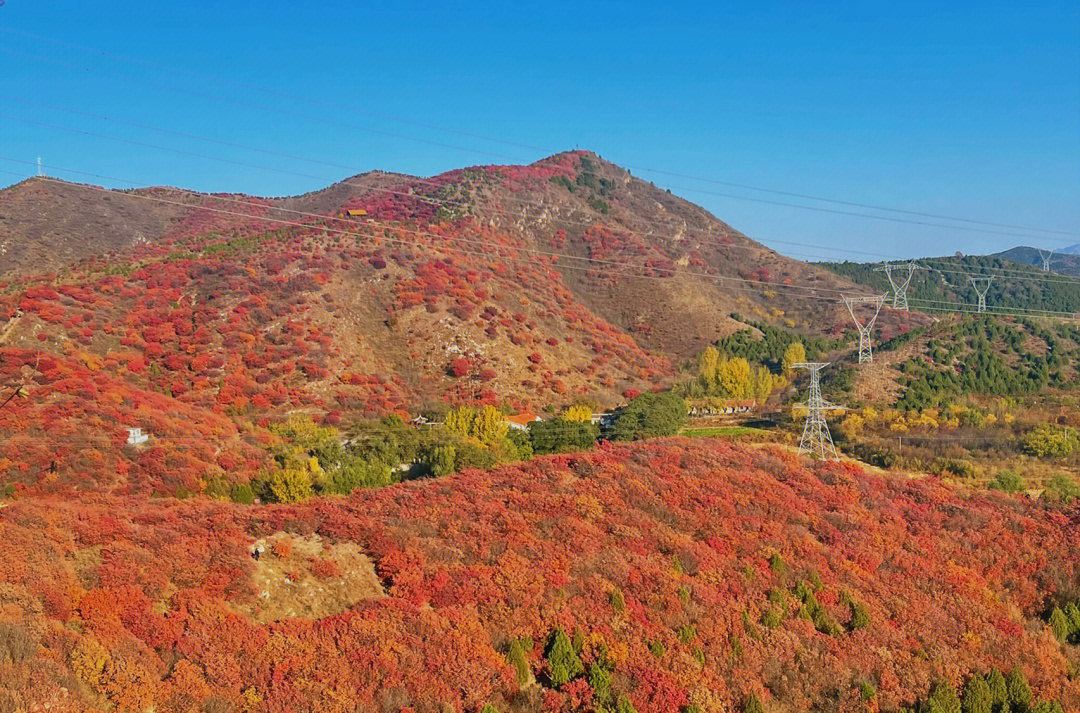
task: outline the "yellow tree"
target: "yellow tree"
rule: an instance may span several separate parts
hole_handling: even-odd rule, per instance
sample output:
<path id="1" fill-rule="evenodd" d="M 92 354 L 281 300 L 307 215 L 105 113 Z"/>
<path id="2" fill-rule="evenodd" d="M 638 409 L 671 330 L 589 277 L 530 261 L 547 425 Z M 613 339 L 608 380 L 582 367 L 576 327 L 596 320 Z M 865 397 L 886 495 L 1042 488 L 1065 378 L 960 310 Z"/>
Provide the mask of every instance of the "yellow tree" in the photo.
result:
<path id="1" fill-rule="evenodd" d="M 468 434 L 488 446 L 493 446 L 501 442 L 506 437 L 508 430 L 508 425 L 502 413 L 492 405 L 485 405 L 475 412 L 470 430 Z"/>
<path id="2" fill-rule="evenodd" d="M 785 350 L 781 363 L 784 374 L 790 376 L 793 371 L 792 364 L 806 362 L 806 352 L 804 346 L 799 342 L 794 342 Z"/>
<path id="3" fill-rule="evenodd" d="M 752 391 L 751 398 L 755 399 L 758 403 L 764 403 L 772 392 L 786 383 L 782 376 L 774 375 L 767 367 L 759 367 L 754 373 L 752 384 Z"/>
<path id="4" fill-rule="evenodd" d="M 469 437 L 473 429 L 473 422 L 476 416 L 476 410 L 470 406 L 462 406 L 448 411 L 445 418 L 445 426 L 447 430 L 463 437 Z"/>
<path id="5" fill-rule="evenodd" d="M 315 464 L 309 463 L 307 468 L 283 468 L 272 471 L 266 478 L 266 484 L 276 502 L 286 503 L 299 502 L 311 497 L 313 490 L 313 480 L 312 475 L 318 468 L 318 474 L 322 473 L 315 458 L 310 458 Z"/>
<path id="6" fill-rule="evenodd" d="M 753 398 L 752 372 L 748 361 L 744 357 L 721 361 L 717 368 L 717 379 L 718 387 L 723 394 L 732 398 Z"/>
<path id="7" fill-rule="evenodd" d="M 714 392 L 717 386 L 717 368 L 720 360 L 719 351 L 713 346 L 708 346 L 702 353 L 700 358 L 699 375 L 708 392 Z"/>
<path id="8" fill-rule="evenodd" d="M 864 418 L 853 411 L 847 415 L 841 423 L 841 429 L 845 436 L 849 438 L 853 438 L 861 432 L 865 424 Z"/>
<path id="9" fill-rule="evenodd" d="M 562 418 L 567 421 L 580 422 L 585 422 L 590 420 L 592 416 L 592 410 L 588 405 L 582 404 L 570 405 L 563 413 Z"/>

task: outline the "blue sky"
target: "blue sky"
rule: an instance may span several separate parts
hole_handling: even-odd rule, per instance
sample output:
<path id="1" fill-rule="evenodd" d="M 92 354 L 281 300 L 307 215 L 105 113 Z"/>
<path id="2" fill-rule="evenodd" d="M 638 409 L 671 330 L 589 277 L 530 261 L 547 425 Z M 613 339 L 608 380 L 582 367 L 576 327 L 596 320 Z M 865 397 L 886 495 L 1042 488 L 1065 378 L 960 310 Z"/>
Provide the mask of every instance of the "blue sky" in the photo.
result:
<path id="1" fill-rule="evenodd" d="M 33 172 L 32 166 L 2 159 L 44 160 L 52 175 L 116 186 L 126 184 L 67 172 L 60 167 L 147 184 L 167 183 L 195 189 L 281 195 L 308 191 L 372 167 L 428 176 L 463 164 L 528 162 L 563 149 L 587 148 L 708 208 L 723 220 L 788 254 L 815 259 L 857 250 L 885 257 L 987 252 L 1023 243 L 1060 248 L 1080 238 L 1080 3 L 742 3 L 736 8 L 714 3 L 440 3 L 169 3 L 6 0 L 0 14 L 0 186 Z M 733 195 L 836 209 L 840 207 L 660 174 L 656 170 L 908 210 L 1065 231 L 1032 238 L 875 220 L 742 200 Z M 295 157 L 270 155 L 155 131 L 150 127 L 267 149 Z M 139 145 L 150 144 L 232 161 L 228 163 Z M 56 127 L 125 138 L 127 144 Z"/>

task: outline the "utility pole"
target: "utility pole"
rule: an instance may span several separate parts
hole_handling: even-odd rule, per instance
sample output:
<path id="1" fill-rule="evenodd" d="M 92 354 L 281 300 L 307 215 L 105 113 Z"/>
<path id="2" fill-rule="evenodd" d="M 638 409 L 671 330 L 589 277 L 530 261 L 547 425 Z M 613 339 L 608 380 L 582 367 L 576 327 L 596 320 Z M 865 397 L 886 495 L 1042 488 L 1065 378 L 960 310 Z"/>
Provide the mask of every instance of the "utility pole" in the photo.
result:
<path id="1" fill-rule="evenodd" d="M 823 460 L 838 460 L 837 454 L 825 417 L 827 411 L 840 409 L 840 407 L 825 401 L 822 396 L 820 384 L 820 371 L 829 363 L 815 362 L 794 363 L 792 367 L 798 369 L 807 369 L 810 374 L 810 384 L 808 397 L 805 405 L 807 412 L 799 448 L 799 454 L 809 454 Z"/>
<path id="2" fill-rule="evenodd" d="M 875 297 L 858 297 L 854 298 L 842 297 L 843 301 L 856 325 L 859 336 L 859 363 L 872 363 L 871 331 L 887 295 L 883 294 Z M 874 304 L 875 310 L 873 315 L 866 324 L 862 323 L 855 313 L 855 306 L 859 304 Z"/>
<path id="3" fill-rule="evenodd" d="M 1053 250 L 1047 251 L 1042 250 L 1041 248 L 1036 248 L 1042 260 L 1044 272 L 1050 272 L 1050 260 L 1054 254 Z"/>
<path id="4" fill-rule="evenodd" d="M 37 159 L 37 173 L 38 177 L 44 176 L 42 166 L 42 160 L 40 156 Z"/>
<path id="5" fill-rule="evenodd" d="M 893 297 L 892 302 L 893 309 L 908 311 L 907 290 L 915 270 L 922 268 L 912 260 L 907 263 L 886 263 L 874 268 L 874 271 L 885 273 L 892 288 Z M 901 278 L 894 279 L 892 271 L 906 269 L 906 274 Z"/>
<path id="6" fill-rule="evenodd" d="M 984 313 L 986 308 L 986 295 L 994 276 L 989 277 L 973 277 L 969 278 L 978 296 L 978 302 L 977 313 Z"/>

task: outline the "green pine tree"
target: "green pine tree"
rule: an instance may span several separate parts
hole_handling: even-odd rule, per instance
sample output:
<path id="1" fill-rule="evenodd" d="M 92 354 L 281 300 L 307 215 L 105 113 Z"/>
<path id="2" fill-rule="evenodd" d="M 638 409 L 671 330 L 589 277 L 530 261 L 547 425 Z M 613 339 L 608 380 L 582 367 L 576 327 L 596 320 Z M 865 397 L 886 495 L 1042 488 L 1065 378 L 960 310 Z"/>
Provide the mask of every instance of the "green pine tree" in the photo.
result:
<path id="1" fill-rule="evenodd" d="M 992 696 L 989 685 L 981 675 L 976 674 L 969 679 L 965 687 L 962 702 L 962 713 L 992 713 Z"/>
<path id="2" fill-rule="evenodd" d="M 584 672 L 584 667 L 570 640 L 561 628 L 556 628 L 551 637 L 545 655 L 547 661 L 548 677 L 553 687 L 559 688 Z"/>
<path id="3" fill-rule="evenodd" d="M 1071 603 L 1065 608 L 1064 613 L 1069 619 L 1072 635 L 1074 637 L 1080 637 L 1080 606 L 1076 603 Z"/>
<path id="4" fill-rule="evenodd" d="M 1008 702 L 1008 693 L 1005 679 L 999 670 L 995 668 L 990 671 L 986 679 L 988 687 L 990 691 L 992 704 L 994 711 L 998 710 Z"/>
<path id="5" fill-rule="evenodd" d="M 615 713 L 638 713 L 629 699 L 624 696 L 620 696 Z"/>
<path id="6" fill-rule="evenodd" d="M 1057 639 L 1062 642 L 1067 642 L 1072 631 L 1072 628 L 1066 615 L 1060 608 L 1055 606 L 1049 618 L 1049 622 Z"/>
<path id="7" fill-rule="evenodd" d="M 1026 713 L 1029 711 L 1032 698 L 1032 694 L 1029 686 L 1023 673 L 1018 667 L 1014 667 L 1005 678 L 1008 700 L 1012 713 Z"/>
<path id="8" fill-rule="evenodd" d="M 743 707 L 743 713 L 764 713 L 764 709 L 760 701 L 755 694 L 751 694 L 746 700 Z"/>
<path id="9" fill-rule="evenodd" d="M 1062 707 L 1057 701 L 1041 701 L 1032 709 L 1032 713 L 1065 713 Z"/>
<path id="10" fill-rule="evenodd" d="M 939 680 L 933 687 L 929 698 L 927 702 L 927 707 L 928 713 L 961 713 L 961 703 L 952 685 L 947 681 L 943 680 Z"/>
<path id="11" fill-rule="evenodd" d="M 853 600 L 849 600 L 849 606 L 851 614 L 851 618 L 849 624 L 849 629 L 853 631 L 867 627 L 870 623 L 870 616 L 865 606 Z"/>
<path id="12" fill-rule="evenodd" d="M 515 638 L 511 642 L 507 655 L 507 662 L 514 668 L 517 680 L 520 686 L 525 686 L 531 681 L 531 671 L 523 649 L 519 640 Z"/>
<path id="13" fill-rule="evenodd" d="M 768 607 L 763 613 L 761 619 L 762 625 L 769 629 L 774 629 L 778 627 L 782 624 L 782 617 L 779 611 L 773 607 Z"/>
<path id="14" fill-rule="evenodd" d="M 611 675 L 605 667 L 598 664 L 592 664 L 589 669 L 588 680 L 590 686 L 593 690 L 594 698 L 596 702 L 605 707 L 610 704 L 612 699 L 611 682 Z"/>

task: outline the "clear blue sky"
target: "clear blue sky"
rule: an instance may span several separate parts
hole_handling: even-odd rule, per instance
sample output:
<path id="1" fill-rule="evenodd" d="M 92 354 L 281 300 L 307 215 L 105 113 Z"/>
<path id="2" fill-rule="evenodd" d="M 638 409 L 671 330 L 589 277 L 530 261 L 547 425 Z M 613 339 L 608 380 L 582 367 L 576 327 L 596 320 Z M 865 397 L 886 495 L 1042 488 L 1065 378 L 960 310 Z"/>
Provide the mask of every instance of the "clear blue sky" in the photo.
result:
<path id="1" fill-rule="evenodd" d="M 570 3 L 138 2 L 7 0 L 0 8 L 0 155 L 148 183 L 168 183 L 196 189 L 279 195 L 308 191 L 370 167 L 426 175 L 463 165 L 531 161 L 562 149 L 587 148 L 706 207 L 723 220 L 790 255 L 836 255 L 779 244 L 789 240 L 900 256 L 986 252 L 1022 243 L 1060 247 L 1080 240 L 1056 234 L 1039 240 L 868 220 L 709 195 L 708 191 L 776 199 L 767 195 L 650 173 L 644 167 L 833 198 L 1080 234 L 1080 4 L 1074 2 L 974 2 L 700 3 L 608 2 L 573 8 Z M 339 164 L 352 170 L 217 145 L 62 111 L 66 108 Z M 44 122 L 291 172 L 244 167 L 58 130 Z M 343 105 L 309 103 L 165 69 L 165 65 Z M 0 186 L 33 172 L 33 167 L 0 160 Z M 70 43 L 140 59 L 140 64 L 73 47 Z M 443 127 L 501 139 L 512 145 L 447 132 Z M 49 173 L 78 180 L 81 176 L 54 169 Z M 42 35 L 63 45 L 4 30 Z"/>

